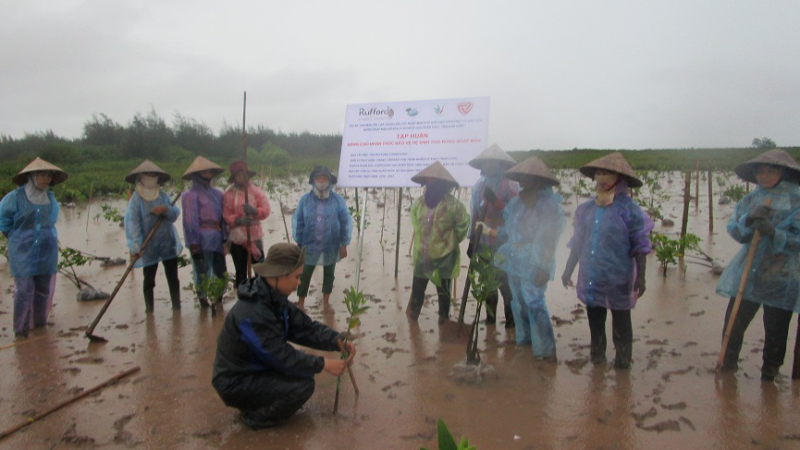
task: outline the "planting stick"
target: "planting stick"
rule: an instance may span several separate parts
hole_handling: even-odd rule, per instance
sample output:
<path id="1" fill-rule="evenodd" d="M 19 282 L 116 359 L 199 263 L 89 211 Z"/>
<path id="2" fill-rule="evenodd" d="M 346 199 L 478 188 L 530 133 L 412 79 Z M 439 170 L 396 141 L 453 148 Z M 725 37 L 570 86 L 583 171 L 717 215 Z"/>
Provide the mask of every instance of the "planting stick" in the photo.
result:
<path id="1" fill-rule="evenodd" d="M 360 213 L 359 205 L 358 188 L 356 188 L 358 187 L 354 188 L 355 192 L 356 213 L 356 217 L 358 218 Z M 359 235 L 361 234 L 362 230 L 360 221 L 361 220 L 357 221 L 357 226 Z"/>
<path id="2" fill-rule="evenodd" d="M 355 379 L 353 375 L 352 368 L 349 364 L 347 368 L 354 390 L 355 394 L 359 396 L 359 390 Z M 337 343 L 342 354 L 342 358 L 346 360 L 349 355 L 348 354 L 343 342 L 340 338 Z"/>
<path id="3" fill-rule="evenodd" d="M 138 260 L 149 242 L 164 220 L 163 214 L 153 227 L 142 244 L 139 253 L 131 256 L 131 260 L 123 275 L 116 285 L 114 290 L 104 304 L 97 316 L 89 326 L 85 332 L 86 337 L 95 342 L 107 342 L 106 339 L 100 336 L 93 335 L 93 331 L 115 297 L 127 277 L 133 269 L 134 265 Z M 180 191 L 171 203 L 171 207 L 175 205 L 182 193 Z"/>
<path id="4" fill-rule="evenodd" d="M 794 351 L 794 357 L 792 375 L 792 379 L 800 379 L 800 315 L 798 315 L 797 331 L 795 344 Z"/>
<path id="5" fill-rule="evenodd" d="M 386 211 L 388 208 L 386 201 L 387 201 L 387 193 L 386 189 L 383 189 L 384 194 L 383 199 L 383 213 L 381 229 L 380 240 L 380 244 L 382 251 L 382 264 L 385 268 L 385 251 L 383 238 L 384 234 L 385 225 Z"/>
<path id="6" fill-rule="evenodd" d="M 359 235 L 357 250 L 357 254 L 356 277 L 356 292 L 359 292 L 360 277 L 361 271 L 362 252 L 363 250 L 364 234 L 362 231 Z M 364 202 L 363 206 L 361 210 L 364 212 L 361 217 L 360 224 L 361 229 L 363 229 L 365 223 L 366 211 L 366 207 L 367 197 L 365 194 L 364 198 Z"/>
<path id="7" fill-rule="evenodd" d="M 712 173 L 709 169 L 708 174 L 708 199 L 709 205 L 708 203 L 709 215 L 709 234 L 713 233 L 714 224 L 713 223 L 713 200 L 712 177 Z"/>
<path id="8" fill-rule="evenodd" d="M 402 204 L 402 187 L 398 189 L 397 214 L 397 226 L 396 249 L 395 267 L 394 274 L 396 280 L 398 276 L 399 254 L 400 248 L 401 224 Z"/>
<path id="9" fill-rule="evenodd" d="M 247 254 L 246 271 L 248 279 L 252 276 L 251 251 L 251 238 L 250 225 L 245 225 L 246 233 L 246 250 Z M 246 119 L 246 90 L 243 97 L 243 158 L 246 168 L 247 162 L 247 137 L 245 121 Z M 244 196 L 244 205 L 249 204 L 248 196 L 249 186 L 249 179 L 245 185 Z"/>
<path id="10" fill-rule="evenodd" d="M 459 326 L 459 334 L 461 328 L 460 326 L 464 324 L 464 318 L 466 309 L 466 305 L 469 293 L 469 286 L 470 288 L 469 278 L 474 266 L 473 261 L 478 257 L 477 253 L 483 230 L 483 227 L 476 226 L 472 231 L 470 240 L 468 246 L 471 255 L 468 267 L 465 284 L 462 296 L 462 301 L 460 306 L 458 322 Z M 479 221 L 483 224 L 488 208 L 488 202 L 485 202 L 480 211 L 480 217 Z"/>
<path id="11" fill-rule="evenodd" d="M 139 371 L 141 367 L 137 366 L 121 373 L 102 383 L 67 400 L 33 417 L 29 418 L 25 421 L 1 433 L 0 434 L 0 440 L 9 436 L 19 430 L 28 426 L 50 414 L 78 400 L 115 383 L 121 379 Z"/>
<path id="12" fill-rule="evenodd" d="M 285 216 L 284 209 L 282 201 L 282 196 L 283 195 L 279 194 L 279 205 L 285 230 L 285 232 L 287 243 L 291 243 L 290 236 L 289 236 L 287 224 Z"/>
<path id="13" fill-rule="evenodd" d="M 415 237 L 415 231 L 416 230 L 412 231 L 412 238 L 410 241 L 407 256 L 409 256 L 409 258 L 412 254 L 413 245 Z"/>
<path id="14" fill-rule="evenodd" d="M 761 236 L 758 230 L 756 230 L 751 241 L 746 260 L 743 270 L 738 289 L 727 325 L 725 331 L 721 348 L 718 358 L 716 369 L 719 372 L 722 368 L 724 361 L 725 353 L 726 353 L 735 320 L 738 313 L 752 264 Z M 769 206 L 772 200 L 767 198 L 764 205 Z"/>
<path id="15" fill-rule="evenodd" d="M 90 183 L 90 192 L 89 199 L 87 205 L 87 216 L 86 227 L 86 231 L 88 234 L 88 229 L 90 216 L 90 212 L 91 202 L 93 194 L 93 183 L 94 182 Z"/>
<path id="16" fill-rule="evenodd" d="M 696 211 L 698 210 L 699 206 L 699 188 L 700 176 L 699 161 L 697 161 L 696 163 L 695 196 L 695 207 Z"/>
<path id="17" fill-rule="evenodd" d="M 681 238 L 680 251 L 681 255 L 679 259 L 682 268 L 684 265 L 684 260 L 683 255 L 685 250 L 684 246 L 685 238 L 687 232 L 688 222 L 691 185 L 691 171 L 687 171 L 685 174 L 684 191 L 684 206 L 682 220 L 682 225 L 680 237 Z"/>

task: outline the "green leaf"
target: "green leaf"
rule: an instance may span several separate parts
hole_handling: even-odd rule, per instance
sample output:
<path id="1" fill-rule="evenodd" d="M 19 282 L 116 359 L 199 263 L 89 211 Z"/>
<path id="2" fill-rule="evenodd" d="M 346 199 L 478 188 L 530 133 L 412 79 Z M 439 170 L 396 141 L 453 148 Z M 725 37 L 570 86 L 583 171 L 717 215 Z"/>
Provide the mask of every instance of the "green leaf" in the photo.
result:
<path id="1" fill-rule="evenodd" d="M 439 450 L 458 450 L 454 439 L 448 428 L 442 419 L 438 419 L 437 426 L 438 440 Z"/>

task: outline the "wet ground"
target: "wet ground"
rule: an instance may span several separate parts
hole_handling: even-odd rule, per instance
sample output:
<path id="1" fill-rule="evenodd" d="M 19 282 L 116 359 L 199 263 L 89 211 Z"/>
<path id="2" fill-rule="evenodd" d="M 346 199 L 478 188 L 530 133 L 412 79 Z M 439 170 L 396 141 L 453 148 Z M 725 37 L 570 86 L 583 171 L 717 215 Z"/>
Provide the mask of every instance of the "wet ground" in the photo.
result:
<path id="1" fill-rule="evenodd" d="M 480 449 L 561 449 L 728 448 L 781 449 L 800 448 L 800 382 L 790 378 L 796 324 L 791 326 L 788 356 L 775 383 L 764 383 L 759 380 L 763 334 L 760 312 L 747 333 L 738 374 L 714 375 L 726 300 L 713 293 L 717 278 L 695 258 L 688 258 L 685 272 L 673 266 L 663 278 L 654 255 L 648 258 L 648 290 L 634 311 L 634 363 L 631 371 L 617 371 L 611 366 L 593 366 L 588 362 L 589 324 L 574 292 L 552 281 L 547 295 L 557 337 L 558 363 L 534 361 L 530 347 L 516 347 L 513 332 L 501 326 L 480 326 L 481 358 L 496 369 L 497 378 L 478 385 L 460 384 L 451 377 L 452 368 L 464 358 L 465 344 L 449 326 L 438 327 L 433 286 L 419 323 L 409 323 L 404 313 L 410 292 L 412 268 L 408 255 L 411 236 L 406 199 L 402 219 L 399 278 L 393 277 L 397 220 L 394 190 L 388 191 L 382 249 L 383 190 L 370 194 L 360 287 L 371 299 L 357 336 L 358 357 L 353 368 L 361 393 L 357 398 L 345 376 L 342 381 L 339 414 L 332 416 L 336 379 L 326 374 L 317 375 L 317 391 L 301 413 L 282 428 L 255 432 L 240 424 L 237 412 L 224 406 L 210 385 L 216 338 L 223 319 L 197 307 L 191 291 L 183 290 L 182 311 L 172 312 L 163 275 L 157 277 L 155 313 L 145 314 L 141 293 L 142 272 L 138 269 L 126 282 L 94 333 L 109 339 L 105 344 L 90 343 L 82 333 L 100 309 L 102 302 L 76 302 L 77 288 L 60 276 L 50 325 L 32 332 L 30 338 L 0 352 L 0 430 L 5 430 L 136 365 L 141 371 L 52 414 L 0 442 L 2 449 L 88 448 L 148 448 L 399 449 L 436 448 L 436 420 L 442 417 L 456 436 L 466 435 Z M 58 226 L 61 243 L 99 256 L 126 257 L 124 233 L 117 225 L 94 218 L 100 203 L 93 203 L 87 219 L 86 206 L 62 210 Z M 726 263 L 739 249 L 724 231 L 733 205 L 714 205 L 714 235 L 708 233 L 708 202 L 703 183 L 698 207 L 692 202 L 689 231 L 699 235 L 704 252 Z M 311 316 L 341 330 L 348 319 L 340 291 L 355 283 L 356 232 L 347 257 L 337 268 L 336 288 L 329 308 L 320 305 L 321 270 L 316 271 L 306 305 Z M 6 261 L 0 262 L 0 347 L 13 343 L 11 282 Z M 110 293 L 125 267 L 101 268 L 98 262 L 76 269 L 83 279 Z M 669 196 L 663 213 L 679 225 L 656 231 L 679 232 L 683 181 L 675 175 L 661 182 Z M 271 197 L 274 212 L 265 224 L 268 244 L 284 239 L 284 229 L 277 202 Z M 571 226 L 558 245 L 557 274 L 563 270 Z M 302 190 L 299 185 L 287 188 L 292 208 Z M 182 286 L 191 282 L 190 267 L 180 269 Z M 575 198 L 569 198 L 564 206 L 569 215 L 575 211 Z M 464 280 L 464 271 L 456 284 L 460 295 Z M 469 321 L 476 308 L 470 303 Z M 228 298 L 225 310 L 236 300 Z"/>

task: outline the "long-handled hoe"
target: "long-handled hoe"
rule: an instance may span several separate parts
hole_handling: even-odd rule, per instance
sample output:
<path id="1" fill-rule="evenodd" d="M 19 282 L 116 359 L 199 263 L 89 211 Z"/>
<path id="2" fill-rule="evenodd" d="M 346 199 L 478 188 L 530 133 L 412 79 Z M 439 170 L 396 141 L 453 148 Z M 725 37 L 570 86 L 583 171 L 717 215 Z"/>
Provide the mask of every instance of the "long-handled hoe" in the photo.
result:
<path id="1" fill-rule="evenodd" d="M 127 277 L 133 269 L 134 265 L 138 260 L 149 242 L 164 220 L 164 216 L 161 216 L 149 233 L 142 244 L 139 254 L 132 255 L 131 260 L 126 270 L 108 299 L 106 301 L 96 317 L 84 333 L 92 342 L 107 342 L 107 339 L 93 334 L 93 332 L 98 323 L 121 288 Z M 181 195 L 180 191 L 171 203 L 171 207 L 175 205 Z"/>

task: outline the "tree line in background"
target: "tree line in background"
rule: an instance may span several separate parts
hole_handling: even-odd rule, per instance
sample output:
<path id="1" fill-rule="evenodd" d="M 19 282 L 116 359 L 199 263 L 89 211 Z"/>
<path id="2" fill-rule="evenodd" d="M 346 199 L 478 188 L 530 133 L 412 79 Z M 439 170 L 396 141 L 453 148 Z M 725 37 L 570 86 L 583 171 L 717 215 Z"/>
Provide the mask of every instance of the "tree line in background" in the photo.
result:
<path id="1" fill-rule="evenodd" d="M 125 127 L 104 114 L 96 114 L 84 124 L 82 137 L 78 139 L 69 139 L 55 135 L 52 131 L 39 132 L 16 139 L 6 135 L 0 135 L 0 161 L 22 160 L 26 161 L 38 156 L 55 164 L 105 160 L 136 159 L 151 159 L 157 161 L 176 161 L 190 159 L 197 155 L 228 160 L 242 155 L 242 129 L 225 124 L 217 135 L 205 124 L 177 114 L 171 126 L 152 109 L 147 115 L 137 114 Z M 254 162 L 280 166 L 289 162 L 291 157 L 338 155 L 343 137 L 338 134 L 287 133 L 277 132 L 262 125 L 247 128 L 248 159 L 253 158 Z"/>

